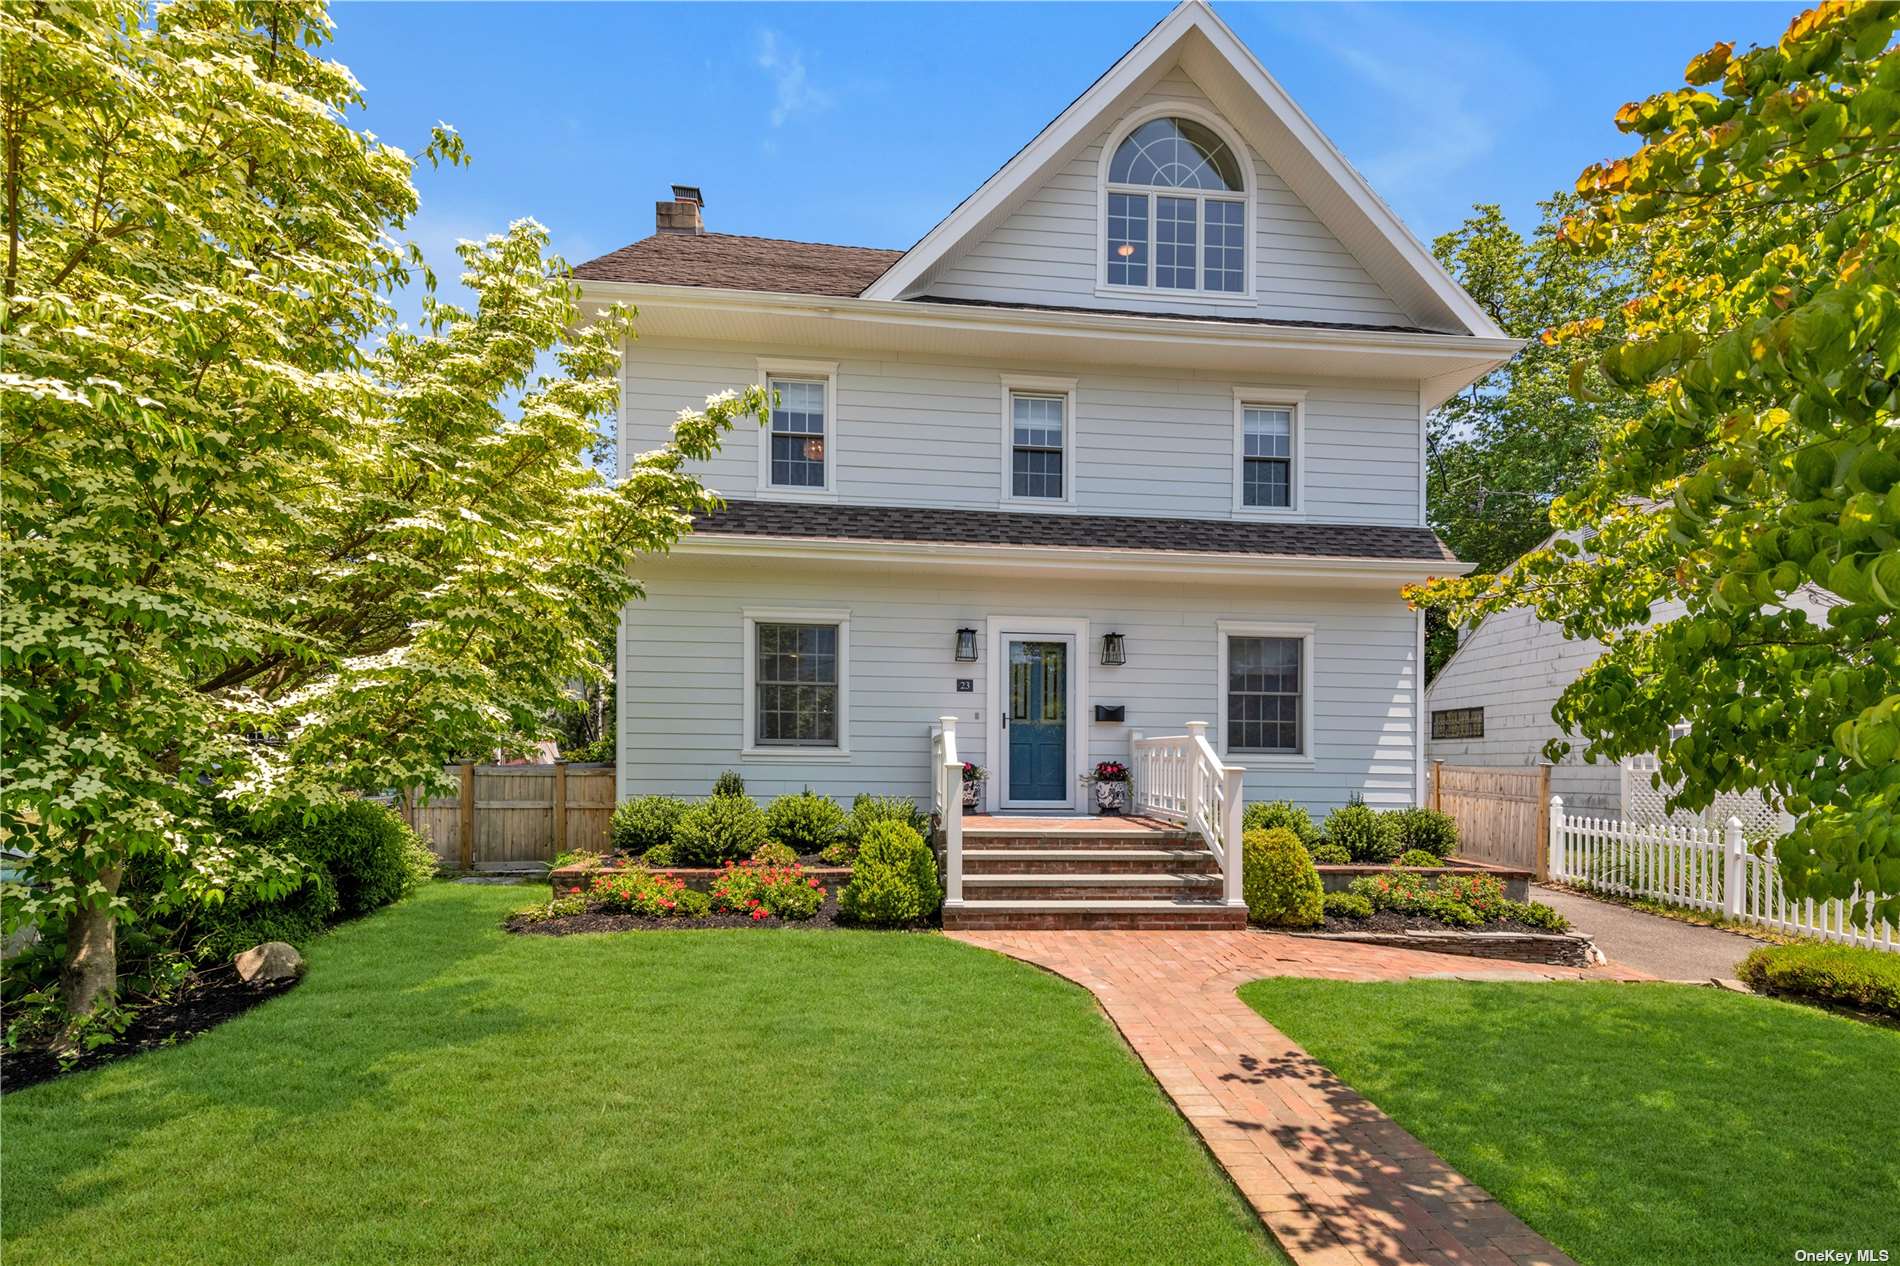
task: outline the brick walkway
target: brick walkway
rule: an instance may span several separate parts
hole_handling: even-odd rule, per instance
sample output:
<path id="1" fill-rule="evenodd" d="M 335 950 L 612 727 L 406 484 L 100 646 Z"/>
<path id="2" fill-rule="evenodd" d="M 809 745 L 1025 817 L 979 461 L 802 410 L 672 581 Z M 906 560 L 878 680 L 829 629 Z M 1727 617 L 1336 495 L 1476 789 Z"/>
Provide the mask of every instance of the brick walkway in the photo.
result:
<path id="1" fill-rule="evenodd" d="M 1312 941 L 1260 932 L 972 932 L 951 933 L 954 938 L 1044 967 L 1089 989 L 1298 1266 L 1394 1266 L 1401 1263 L 1501 1266 L 1570 1263 L 1570 1259 L 1344 1084 L 1237 998 L 1236 988 L 1248 981 L 1277 974 L 1368 981 L 1454 974 L 1499 978 L 1637 978 L 1635 973 L 1482 962 L 1416 951 Z"/>

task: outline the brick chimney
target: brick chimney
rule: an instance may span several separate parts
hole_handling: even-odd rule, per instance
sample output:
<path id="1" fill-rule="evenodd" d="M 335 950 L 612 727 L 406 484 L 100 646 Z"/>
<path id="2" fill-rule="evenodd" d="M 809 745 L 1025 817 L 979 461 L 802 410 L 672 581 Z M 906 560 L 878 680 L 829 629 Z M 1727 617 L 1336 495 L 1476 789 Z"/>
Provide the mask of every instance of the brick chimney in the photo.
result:
<path id="1" fill-rule="evenodd" d="M 677 184 L 672 186 L 672 200 L 656 202 L 656 232 L 699 235 L 705 232 L 702 217 L 703 197 L 699 187 Z"/>

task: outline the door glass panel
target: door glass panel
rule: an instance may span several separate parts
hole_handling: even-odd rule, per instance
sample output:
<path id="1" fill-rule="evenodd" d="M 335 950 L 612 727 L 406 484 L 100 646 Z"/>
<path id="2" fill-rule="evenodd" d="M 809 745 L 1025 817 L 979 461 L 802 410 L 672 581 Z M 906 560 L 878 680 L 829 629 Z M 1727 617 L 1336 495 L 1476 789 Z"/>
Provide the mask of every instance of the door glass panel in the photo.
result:
<path id="1" fill-rule="evenodd" d="M 1009 772 L 1007 794 L 1010 800 L 1020 802 L 1061 803 L 1071 798 L 1068 783 L 1067 670 L 1068 645 L 1064 642 L 1010 641 L 1009 645 L 1010 691 L 1007 749 Z"/>

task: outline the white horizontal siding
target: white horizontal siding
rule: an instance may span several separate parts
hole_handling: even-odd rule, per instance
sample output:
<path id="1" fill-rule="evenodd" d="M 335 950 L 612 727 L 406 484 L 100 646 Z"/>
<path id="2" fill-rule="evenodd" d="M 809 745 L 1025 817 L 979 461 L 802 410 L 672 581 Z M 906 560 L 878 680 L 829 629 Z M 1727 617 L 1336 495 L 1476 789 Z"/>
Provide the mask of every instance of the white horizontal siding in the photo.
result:
<path id="1" fill-rule="evenodd" d="M 941 297 L 1013 303 L 1075 306 L 1365 324 L 1410 324 L 1410 319 L 1363 267 L 1250 147 L 1244 159 L 1251 164 L 1254 204 L 1254 306 L 1204 302 L 1190 295 L 1098 295 L 1099 167 L 1111 134 L 1106 130 L 1029 197 L 1003 223 L 939 272 L 925 292 Z M 1185 100 L 1212 112 L 1213 105 L 1190 78 L 1176 68 L 1142 99 L 1142 103 Z"/>
<path id="2" fill-rule="evenodd" d="M 621 797 L 658 792 L 703 797 L 722 769 L 738 769 L 761 799 L 809 786 L 843 800 L 864 790 L 923 798 L 927 788 L 927 728 L 938 716 L 957 715 L 963 757 L 990 766 L 986 744 L 987 616 L 1012 614 L 1088 619 L 1091 698 L 1083 699 L 1078 723 L 1087 727 L 1091 761 L 1127 758 L 1129 732 L 1179 733 L 1188 719 L 1218 724 L 1216 621 L 1226 619 L 1314 625 L 1312 767 L 1250 770 L 1248 799 L 1289 798 L 1321 814 L 1357 793 L 1381 808 L 1412 804 L 1417 770 L 1415 727 L 1415 617 L 1394 593 L 1298 587 L 1079 583 L 1040 577 L 977 577 L 966 572 L 824 567 L 811 563 L 673 558 L 655 561 L 645 579 L 648 597 L 629 606 L 622 618 L 618 731 Z M 849 759 L 743 760 L 743 620 L 745 607 L 802 607 L 850 611 Z M 952 656 L 957 628 L 976 627 L 984 659 L 958 664 Z M 1099 665 L 1101 633 L 1124 633 L 1127 664 L 1112 668 Z M 1094 703 L 1125 705 L 1126 724 L 1093 723 Z M 957 678 L 973 679 L 974 693 L 958 693 Z"/>
<path id="3" fill-rule="evenodd" d="M 837 496 L 851 502 L 997 508 L 1002 491 L 1002 365 L 872 357 L 842 352 L 822 354 L 839 362 L 831 448 Z M 1077 378 L 1072 473 L 1078 511 L 1221 519 L 1233 515 L 1234 381 L 1161 373 L 1111 373 L 1098 368 L 1036 364 L 1033 372 Z M 1419 397 L 1411 387 L 1279 379 L 1270 385 L 1305 389 L 1305 516 L 1314 520 L 1415 525 L 1419 522 Z M 756 382 L 758 360 L 784 351 L 638 340 L 628 346 L 622 434 L 634 453 L 663 443 L 680 408 L 700 405 L 709 394 Z M 700 471 L 709 484 L 730 497 L 758 497 L 759 428 L 748 420 L 729 436 L 719 454 Z"/>

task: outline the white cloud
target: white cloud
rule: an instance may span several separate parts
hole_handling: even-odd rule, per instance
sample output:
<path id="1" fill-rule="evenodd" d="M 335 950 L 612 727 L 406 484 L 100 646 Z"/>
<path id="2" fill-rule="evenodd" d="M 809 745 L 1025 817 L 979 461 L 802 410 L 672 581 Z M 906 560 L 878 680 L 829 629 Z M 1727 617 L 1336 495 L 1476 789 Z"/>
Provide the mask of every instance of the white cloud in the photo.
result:
<path id="1" fill-rule="evenodd" d="M 764 29 L 760 33 L 756 64 L 774 84 L 775 98 L 770 115 L 770 123 L 775 129 L 797 114 L 822 111 L 832 104 L 831 94 L 811 83 L 801 50 L 789 44 L 776 30 Z"/>
<path id="2" fill-rule="evenodd" d="M 1449 173 L 1467 169 L 1493 153 L 1499 143 L 1498 102 L 1515 101 L 1524 110 L 1536 94 L 1536 81 L 1513 54 L 1480 37 L 1453 37 L 1398 16 L 1394 9 L 1381 7 L 1375 15 L 1355 7 L 1328 6 L 1324 21 L 1293 21 L 1302 36 L 1325 49 L 1363 85 L 1369 103 L 1386 122 L 1386 143 L 1357 162 L 1367 180 L 1389 198 L 1402 201 L 1440 189 Z"/>

